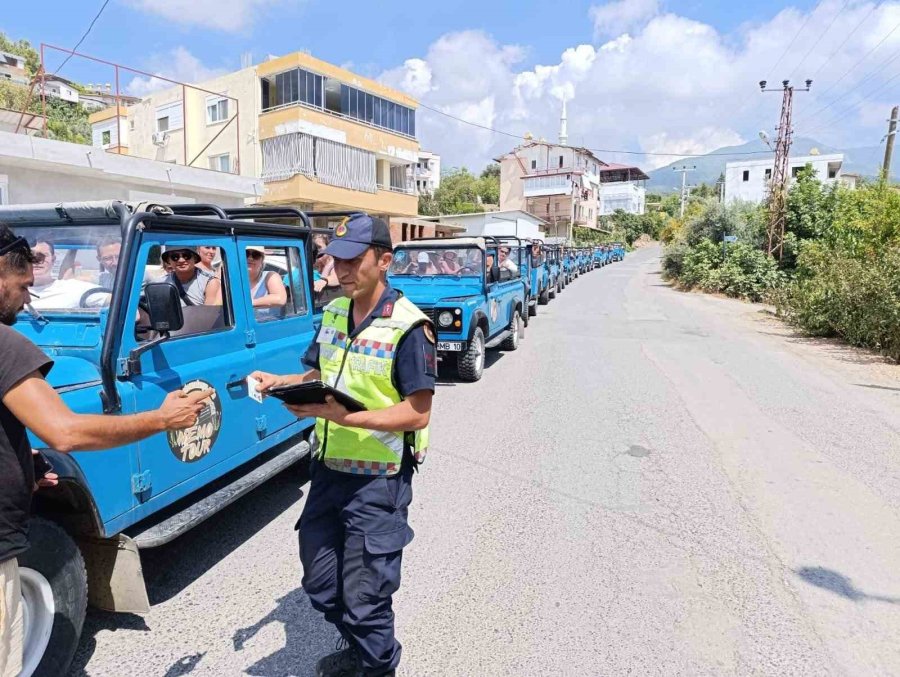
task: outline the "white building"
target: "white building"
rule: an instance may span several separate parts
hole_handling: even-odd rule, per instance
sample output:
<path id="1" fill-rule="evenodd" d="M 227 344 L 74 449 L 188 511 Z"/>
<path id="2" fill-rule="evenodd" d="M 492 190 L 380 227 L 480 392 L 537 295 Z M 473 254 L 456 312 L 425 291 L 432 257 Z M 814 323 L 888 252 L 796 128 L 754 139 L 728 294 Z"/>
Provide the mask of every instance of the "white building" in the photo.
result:
<path id="1" fill-rule="evenodd" d="M 44 78 L 44 82 L 43 86 L 46 97 L 58 98 L 71 103 L 79 103 L 79 93 L 72 82 L 57 76 L 49 75 Z"/>
<path id="2" fill-rule="evenodd" d="M 545 237 L 542 228 L 549 226 L 548 222 L 530 213 L 519 210 L 506 210 L 500 211 L 450 215 L 445 215 L 434 217 L 419 217 L 420 220 L 461 227 L 466 230 L 458 235 L 482 236 L 500 236 L 505 235 L 516 236 L 523 239 Z"/>
<path id="3" fill-rule="evenodd" d="M 262 180 L 231 174 L 223 174 L 200 169 L 106 152 L 89 146 L 0 131 L 0 204 L 20 204 L 114 199 L 129 201 L 151 201 L 165 204 L 202 202 L 230 206 L 243 206 L 246 200 L 263 194 Z"/>
<path id="4" fill-rule="evenodd" d="M 27 86 L 30 82 L 26 69 L 26 59 L 19 55 L 0 51 L 0 80 L 5 80 L 13 83 Z"/>
<path id="5" fill-rule="evenodd" d="M 601 216 L 612 215 L 615 211 L 620 210 L 632 214 L 641 214 L 645 213 L 646 189 L 643 183 L 649 178 L 639 167 L 609 163 L 605 163 L 600 169 L 599 212 Z"/>
<path id="6" fill-rule="evenodd" d="M 416 191 L 417 195 L 421 195 L 426 194 L 433 195 L 440 185 L 441 165 L 441 159 L 440 155 L 426 151 L 420 150 L 418 154 L 418 160 L 414 168 L 414 172 Z"/>
<path id="7" fill-rule="evenodd" d="M 758 203 L 766 201 L 774 165 L 774 158 L 770 157 L 766 159 L 731 162 L 726 163 L 724 191 L 724 201 L 728 203 L 738 201 L 745 201 Z M 842 172 L 843 154 L 829 154 L 825 155 L 795 156 L 790 158 L 790 176 L 794 177 L 807 164 L 811 164 L 819 180 L 826 184 L 830 184 L 842 181 Z"/>

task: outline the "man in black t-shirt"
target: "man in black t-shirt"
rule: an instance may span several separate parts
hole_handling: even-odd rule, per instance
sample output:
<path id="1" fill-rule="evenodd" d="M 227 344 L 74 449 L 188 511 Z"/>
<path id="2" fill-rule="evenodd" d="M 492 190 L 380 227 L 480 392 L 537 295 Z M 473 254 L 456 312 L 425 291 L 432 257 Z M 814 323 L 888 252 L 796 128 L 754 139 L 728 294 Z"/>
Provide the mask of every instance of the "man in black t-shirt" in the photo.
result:
<path id="1" fill-rule="evenodd" d="M 51 486 L 58 481 L 54 474 L 36 477 L 32 448 L 26 432 L 28 428 L 49 447 L 64 453 L 81 450 L 98 450 L 124 445 L 164 431 L 192 427 L 211 392 L 185 394 L 179 391 L 169 395 L 158 410 L 127 416 L 78 415 L 72 412 L 45 379 L 53 362 L 24 336 L 10 328 L 25 305 L 30 302 L 29 288 L 34 284 L 33 264 L 40 261 L 40 254 L 32 252 L 24 238 L 16 237 L 10 229 L 0 223 L 0 677 L 19 674 L 22 668 L 24 631 L 17 557 L 28 548 L 28 524 L 32 494 L 38 486 Z"/>

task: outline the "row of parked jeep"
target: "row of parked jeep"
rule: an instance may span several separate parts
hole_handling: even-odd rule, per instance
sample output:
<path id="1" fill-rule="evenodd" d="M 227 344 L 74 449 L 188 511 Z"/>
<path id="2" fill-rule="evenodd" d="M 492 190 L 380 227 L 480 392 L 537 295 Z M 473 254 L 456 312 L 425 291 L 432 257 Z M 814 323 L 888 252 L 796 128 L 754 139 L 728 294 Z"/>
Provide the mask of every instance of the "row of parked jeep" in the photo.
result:
<path id="1" fill-rule="evenodd" d="M 290 208 L 227 208 L 197 204 L 165 207 L 109 202 L 0 206 L 0 219 L 31 243 L 51 245 L 57 261 L 73 261 L 76 278 L 106 300 L 98 304 L 81 301 L 22 311 L 15 328 L 50 355 L 55 364 L 47 379 L 75 413 L 129 414 L 157 408 L 171 390 L 215 390 L 195 427 L 101 452 L 60 453 L 33 436 L 30 443 L 48 458 L 59 477 L 59 486 L 39 488 L 34 497 L 29 550 L 19 558 L 25 609 L 25 677 L 66 675 L 79 642 L 87 603 L 109 611 L 140 613 L 149 610 L 139 551 L 170 542 L 270 478 L 308 455 L 313 419 L 296 420 L 274 397 L 256 401 L 248 392 L 245 377 L 256 369 L 278 373 L 299 369 L 300 359 L 315 334 L 328 293 L 315 291 L 312 218 L 335 219 L 347 213 L 306 213 Z M 513 238 L 472 237 L 406 242 L 397 246 L 389 280 L 434 319 L 440 354 L 466 381 L 481 378 L 487 348 L 516 349 L 528 320 L 578 276 L 624 256 L 622 246 L 575 248 Z M 220 257 L 221 304 L 184 307 L 172 284 L 147 281 L 147 270 L 157 269 L 163 248 L 215 247 Z M 286 286 L 287 302 L 276 312 L 260 313 L 253 305 L 248 265 L 250 252 L 265 252 L 265 271 L 276 273 Z M 106 264 L 103 254 L 110 245 L 119 249 L 116 267 Z"/>
<path id="2" fill-rule="evenodd" d="M 486 349 L 516 350 L 530 320 L 537 315 L 539 307 L 547 304 L 581 274 L 625 258 L 624 244 L 615 243 L 591 247 L 570 247 L 563 244 L 549 244 L 537 239 L 524 240 L 511 236 L 442 238 L 405 242 L 395 246 L 394 263 L 389 271 L 389 281 L 428 315 L 436 327 L 438 355 L 442 367 L 449 364 L 463 381 L 477 381 L 483 376 Z"/>

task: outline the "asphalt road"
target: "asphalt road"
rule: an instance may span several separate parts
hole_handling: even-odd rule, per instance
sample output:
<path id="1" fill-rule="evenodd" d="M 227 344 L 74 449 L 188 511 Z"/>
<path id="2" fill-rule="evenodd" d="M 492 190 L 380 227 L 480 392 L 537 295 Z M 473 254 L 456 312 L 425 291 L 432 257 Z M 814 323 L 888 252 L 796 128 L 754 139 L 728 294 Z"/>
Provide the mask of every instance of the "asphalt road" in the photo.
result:
<path id="1" fill-rule="evenodd" d="M 396 600 L 405 676 L 656 675 L 900 674 L 900 369 L 865 353 L 795 337 L 757 306 L 671 290 L 658 277 L 658 251 L 651 248 L 579 279 L 539 313 L 518 352 L 494 355 L 480 383 L 441 382 L 437 390 L 430 457 L 416 481 L 411 521 L 418 535 L 405 553 L 403 586 Z M 301 474 L 289 470 L 176 543 L 144 554 L 152 608 L 146 618 L 90 613 L 74 674 L 95 676 L 310 675 L 316 658 L 332 649 L 336 636 L 311 609 L 301 587 L 294 524 L 305 501 Z"/>

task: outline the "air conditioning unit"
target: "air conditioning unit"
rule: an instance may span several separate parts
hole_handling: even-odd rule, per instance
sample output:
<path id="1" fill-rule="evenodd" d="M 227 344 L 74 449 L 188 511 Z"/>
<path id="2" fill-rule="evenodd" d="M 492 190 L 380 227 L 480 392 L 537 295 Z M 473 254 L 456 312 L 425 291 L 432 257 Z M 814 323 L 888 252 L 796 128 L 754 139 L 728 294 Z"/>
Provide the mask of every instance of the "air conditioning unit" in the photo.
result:
<path id="1" fill-rule="evenodd" d="M 155 132 L 152 136 L 152 144 L 159 146 L 165 146 L 169 140 L 169 136 L 168 132 Z"/>

